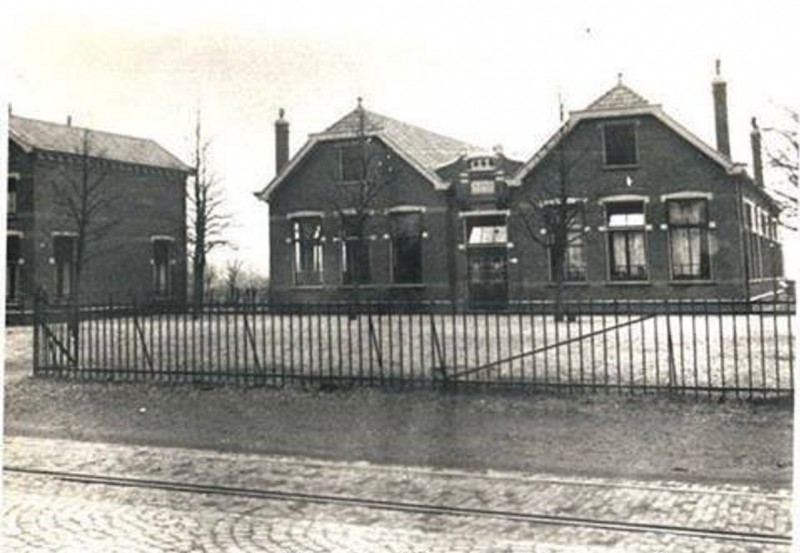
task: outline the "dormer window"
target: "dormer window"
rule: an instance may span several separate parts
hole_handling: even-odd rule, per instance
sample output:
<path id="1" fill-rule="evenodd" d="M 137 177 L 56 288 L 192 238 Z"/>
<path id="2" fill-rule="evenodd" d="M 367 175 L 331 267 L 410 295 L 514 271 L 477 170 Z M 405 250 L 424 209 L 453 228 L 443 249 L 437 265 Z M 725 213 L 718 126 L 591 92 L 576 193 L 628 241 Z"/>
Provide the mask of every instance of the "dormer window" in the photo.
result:
<path id="1" fill-rule="evenodd" d="M 603 126 L 604 153 L 605 155 L 604 161 L 606 166 L 629 166 L 638 164 L 638 157 L 636 135 L 636 123 L 628 122 L 626 123 L 610 123 Z"/>
<path id="2" fill-rule="evenodd" d="M 489 171 L 494 169 L 495 165 L 495 159 L 490 156 L 483 156 L 479 157 L 475 157 L 470 159 L 468 164 L 470 171 Z"/>

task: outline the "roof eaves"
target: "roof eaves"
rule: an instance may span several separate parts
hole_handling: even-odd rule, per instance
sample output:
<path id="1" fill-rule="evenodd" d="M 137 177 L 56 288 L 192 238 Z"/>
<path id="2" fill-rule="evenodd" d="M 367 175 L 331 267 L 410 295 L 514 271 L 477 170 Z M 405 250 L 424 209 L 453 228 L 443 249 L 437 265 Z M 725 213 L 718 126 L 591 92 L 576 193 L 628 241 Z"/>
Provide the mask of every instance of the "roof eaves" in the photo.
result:
<path id="1" fill-rule="evenodd" d="M 9 137 L 19 146 L 27 153 L 32 152 L 34 148 L 28 141 L 23 138 L 21 134 L 17 132 L 9 125 Z"/>
<path id="2" fill-rule="evenodd" d="M 385 132 L 380 132 L 376 134 L 389 145 L 388 146 L 392 149 L 421 174 L 427 178 L 434 186 L 435 190 L 443 190 L 447 188 L 447 183 L 432 171 L 423 165 L 411 155 L 406 152 L 389 136 Z"/>
<path id="3" fill-rule="evenodd" d="M 321 140 L 318 135 L 309 135 L 309 138 L 305 144 L 277 174 L 273 178 L 261 191 L 254 192 L 254 195 L 259 199 L 265 202 L 269 202 L 269 197 L 274 190 L 297 166 L 300 162 L 307 154 L 313 146 Z"/>
<path id="4" fill-rule="evenodd" d="M 567 120 L 556 130 L 530 159 L 521 166 L 508 182 L 509 186 L 520 186 L 525 176 L 530 173 L 533 169 L 552 149 L 556 144 L 560 138 L 562 138 L 574 128 L 578 121 L 572 112 Z"/>

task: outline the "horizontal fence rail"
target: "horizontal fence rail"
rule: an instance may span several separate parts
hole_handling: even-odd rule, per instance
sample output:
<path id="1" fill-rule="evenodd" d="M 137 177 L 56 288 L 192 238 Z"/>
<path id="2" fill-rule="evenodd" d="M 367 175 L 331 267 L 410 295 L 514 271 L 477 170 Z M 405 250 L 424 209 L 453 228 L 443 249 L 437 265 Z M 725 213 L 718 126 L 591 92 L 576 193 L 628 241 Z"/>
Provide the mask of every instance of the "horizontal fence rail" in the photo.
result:
<path id="1" fill-rule="evenodd" d="M 38 300 L 34 315 L 34 375 L 72 378 L 157 381 L 279 386 L 295 384 L 328 387 L 359 385 L 382 387 L 432 385 L 525 387 L 532 389 L 627 391 L 670 391 L 699 396 L 724 394 L 745 398 L 785 396 L 793 393 L 794 300 L 755 302 L 723 300 L 681 301 L 564 301 L 560 306 L 548 300 L 485 305 L 459 302 L 382 302 L 287 304 L 259 301 L 253 297 L 234 301 L 211 301 L 196 309 L 159 305 L 114 304 L 84 307 L 48 305 Z"/>

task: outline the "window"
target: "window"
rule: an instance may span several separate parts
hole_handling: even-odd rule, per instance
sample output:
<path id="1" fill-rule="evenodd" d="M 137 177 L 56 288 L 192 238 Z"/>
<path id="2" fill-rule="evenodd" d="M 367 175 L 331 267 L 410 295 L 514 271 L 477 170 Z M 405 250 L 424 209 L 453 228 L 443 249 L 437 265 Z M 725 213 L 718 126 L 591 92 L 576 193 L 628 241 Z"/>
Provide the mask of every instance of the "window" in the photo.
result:
<path id="1" fill-rule="evenodd" d="M 503 215 L 488 215 L 479 217 L 470 217 L 466 219 L 467 244 L 471 246 L 506 246 L 508 240 L 507 235 L 507 228 L 506 217 Z"/>
<path id="2" fill-rule="evenodd" d="M 390 215 L 390 219 L 392 254 L 392 277 L 394 283 L 403 284 L 413 284 L 422 282 L 422 215 L 419 211 L 409 213 L 395 213 Z"/>
<path id="3" fill-rule="evenodd" d="M 370 282 L 371 278 L 369 248 L 369 243 L 365 233 L 366 221 L 360 220 L 358 216 L 344 216 L 343 221 L 343 227 L 344 235 L 342 257 L 343 283 L 347 285 L 354 284 L 362 284 Z"/>
<path id="4" fill-rule="evenodd" d="M 153 255 L 153 289 L 155 294 L 161 296 L 169 296 L 171 293 L 171 271 L 173 240 L 165 238 L 152 239 Z"/>
<path id="5" fill-rule="evenodd" d="M 7 235 L 6 280 L 6 301 L 19 299 L 20 291 L 20 282 L 21 240 L 19 236 L 13 235 Z"/>
<path id="6" fill-rule="evenodd" d="M 648 270 L 645 231 L 645 204 L 641 201 L 613 202 L 606 205 L 608 231 L 609 271 L 611 280 L 622 281 L 648 280 Z"/>
<path id="7" fill-rule="evenodd" d="M 583 226 L 584 218 L 583 203 L 569 201 L 566 206 L 555 203 L 545 206 L 544 219 L 546 227 L 553 231 L 548 234 L 551 240 L 549 250 L 550 272 L 551 280 L 557 281 L 560 273 L 563 281 L 584 281 L 587 277 L 587 270 Z M 559 267 L 556 258 L 556 252 L 553 241 L 555 230 L 562 228 L 561 224 L 569 226 L 563 246 L 562 259 Z"/>
<path id="8" fill-rule="evenodd" d="M 342 182 L 358 182 L 363 180 L 366 176 L 366 156 L 365 149 L 366 145 L 357 144 L 353 144 L 340 148 L 339 155 L 340 177 Z"/>
<path id="9" fill-rule="evenodd" d="M 18 195 L 17 197 L 18 190 L 17 179 L 14 177 L 9 177 L 7 185 L 7 215 L 13 215 L 17 213 L 18 201 Z"/>
<path id="10" fill-rule="evenodd" d="M 672 278 L 678 280 L 706 280 L 711 278 L 710 264 L 708 220 L 708 201 L 704 199 L 685 199 L 667 201 L 667 220 L 669 228 L 670 254 L 671 258 Z"/>
<path id="11" fill-rule="evenodd" d="M 304 217 L 293 220 L 294 264 L 295 285 L 314 285 L 322 283 L 323 258 L 322 235 L 322 222 L 320 217 Z"/>
<path id="12" fill-rule="evenodd" d="M 614 123 L 603 126 L 604 135 L 605 163 L 608 166 L 618 166 L 633 165 L 637 164 L 637 154 L 636 131 L 634 123 Z"/>
<path id="13" fill-rule="evenodd" d="M 56 269 L 55 294 L 56 298 L 62 299 L 71 297 L 73 294 L 74 281 L 76 268 L 77 244 L 77 237 L 73 235 L 57 235 L 53 237 L 54 260 Z"/>

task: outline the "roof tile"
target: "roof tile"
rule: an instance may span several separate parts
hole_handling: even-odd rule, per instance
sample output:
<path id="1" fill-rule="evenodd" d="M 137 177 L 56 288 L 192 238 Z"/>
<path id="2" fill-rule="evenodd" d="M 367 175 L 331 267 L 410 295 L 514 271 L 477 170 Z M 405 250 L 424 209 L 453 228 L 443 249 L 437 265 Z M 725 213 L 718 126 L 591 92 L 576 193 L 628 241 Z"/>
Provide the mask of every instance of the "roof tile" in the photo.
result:
<path id="1" fill-rule="evenodd" d="M 443 165 L 453 161 L 457 157 L 464 154 L 480 152 L 485 150 L 477 146 L 423 129 L 367 110 L 362 110 L 364 118 L 364 131 L 368 133 L 376 132 L 382 132 L 406 153 L 429 170 L 434 171 Z M 360 127 L 360 109 L 356 108 L 326 130 L 323 134 L 348 134 L 357 135 Z"/>
<path id="2" fill-rule="evenodd" d="M 593 102 L 585 109 L 588 111 L 602 111 L 641 107 L 650 105 L 648 101 L 638 94 L 623 84 L 618 84 Z"/>
<path id="3" fill-rule="evenodd" d="M 183 171 L 190 171 L 188 166 L 153 140 L 71 126 L 21 117 L 12 115 L 9 119 L 9 132 L 11 137 L 34 149 L 71 154 L 80 154 L 83 149 L 84 134 L 89 132 L 90 155 L 99 158 L 147 166 Z"/>

